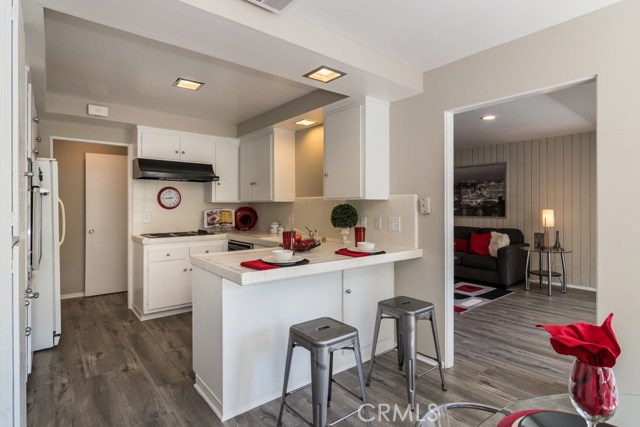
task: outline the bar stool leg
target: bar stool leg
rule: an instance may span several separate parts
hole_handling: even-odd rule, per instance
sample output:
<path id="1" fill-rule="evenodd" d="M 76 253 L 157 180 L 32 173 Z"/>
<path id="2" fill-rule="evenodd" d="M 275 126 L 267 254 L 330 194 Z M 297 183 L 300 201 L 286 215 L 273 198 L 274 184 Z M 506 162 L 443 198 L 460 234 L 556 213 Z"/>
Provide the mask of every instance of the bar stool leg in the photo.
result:
<path id="1" fill-rule="evenodd" d="M 284 409 L 288 385 L 292 356 L 293 350 L 295 346 L 292 337 L 290 333 L 289 338 L 286 359 L 285 373 L 284 375 L 283 390 L 281 404 L 277 425 L 278 427 L 282 426 L 282 420 Z"/>
<path id="2" fill-rule="evenodd" d="M 408 400 L 410 405 L 411 411 L 415 411 L 415 399 L 416 377 L 416 332 L 415 328 L 416 322 L 415 316 L 407 316 L 403 315 L 400 319 L 402 326 L 402 343 L 404 347 L 404 363 L 406 367 L 405 372 L 406 379 Z"/>
<path id="3" fill-rule="evenodd" d="M 362 401 L 365 404 L 367 403 L 366 394 L 366 390 L 364 378 L 364 373 L 362 361 L 360 347 L 359 338 L 357 335 L 354 341 L 354 352 L 361 391 Z M 366 418 L 367 426 L 371 426 L 371 422 L 369 420 L 369 416 L 368 405 L 365 405 L 364 408 L 364 414 Z"/>
<path id="4" fill-rule="evenodd" d="M 329 375 L 329 383 L 328 396 L 327 407 L 330 407 L 331 401 L 332 392 L 333 376 L 333 352 L 330 352 L 330 356 Z"/>
<path id="5" fill-rule="evenodd" d="M 430 316 L 430 320 L 434 341 L 439 372 L 440 373 L 442 389 L 443 391 L 447 391 L 442 365 L 442 361 L 440 352 L 439 341 L 437 330 L 437 325 L 435 311 L 435 307 Z"/>
<path id="6" fill-rule="evenodd" d="M 403 370 L 404 360 L 404 353 L 403 336 L 402 325 L 400 319 L 395 319 L 396 333 L 397 350 L 397 354 L 399 370 Z"/>
<path id="7" fill-rule="evenodd" d="M 326 427 L 327 421 L 327 409 L 329 384 L 331 380 L 329 371 L 330 363 L 330 351 L 326 346 L 319 348 L 314 348 L 310 351 L 311 361 L 311 370 L 313 417 L 313 427 Z"/>
<path id="8" fill-rule="evenodd" d="M 369 386 L 371 381 L 372 374 L 374 365 L 374 362 L 380 327 L 381 320 L 382 316 L 382 309 L 378 306 L 376 319 L 374 333 L 370 363 L 369 367 L 369 371 L 367 377 L 366 385 Z"/>

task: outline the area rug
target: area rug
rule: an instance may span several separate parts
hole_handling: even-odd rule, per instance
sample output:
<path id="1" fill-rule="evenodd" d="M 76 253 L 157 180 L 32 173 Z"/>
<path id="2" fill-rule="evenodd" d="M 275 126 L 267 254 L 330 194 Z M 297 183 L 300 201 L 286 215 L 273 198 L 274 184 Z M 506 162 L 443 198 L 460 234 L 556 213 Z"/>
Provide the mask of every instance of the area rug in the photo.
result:
<path id="1" fill-rule="evenodd" d="M 498 299 L 513 293 L 513 291 L 464 282 L 459 282 L 455 284 L 454 299 L 454 311 L 461 314 L 476 308 L 487 304 Z"/>

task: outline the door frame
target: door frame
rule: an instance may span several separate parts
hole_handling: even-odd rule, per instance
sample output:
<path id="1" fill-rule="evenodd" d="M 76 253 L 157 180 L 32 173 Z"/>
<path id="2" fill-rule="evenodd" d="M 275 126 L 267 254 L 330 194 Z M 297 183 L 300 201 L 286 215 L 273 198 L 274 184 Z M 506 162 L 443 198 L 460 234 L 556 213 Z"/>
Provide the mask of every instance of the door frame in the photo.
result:
<path id="1" fill-rule="evenodd" d="M 454 118 L 456 114 L 515 100 L 564 89 L 591 81 L 597 81 L 597 74 L 545 87 L 533 89 L 529 91 L 484 101 L 464 106 L 457 107 L 444 111 L 444 150 L 445 172 L 444 176 L 445 206 L 444 216 L 445 238 L 444 246 L 445 254 L 445 351 L 445 367 L 451 367 L 454 363 L 454 312 L 453 308 L 454 298 L 454 208 L 453 204 L 454 184 L 454 153 L 455 149 L 454 132 Z M 598 127 L 598 121 L 596 117 L 596 130 Z"/>
<path id="2" fill-rule="evenodd" d="M 49 149 L 50 157 L 55 158 L 54 153 L 53 140 L 61 140 L 73 142 L 78 142 L 127 147 L 127 172 L 128 178 L 127 183 L 127 235 L 131 237 L 132 231 L 132 223 L 133 219 L 132 210 L 133 202 L 132 198 L 133 193 L 132 166 L 133 153 L 135 148 L 132 144 L 112 141 L 96 140 L 84 138 L 57 136 L 50 136 L 49 143 Z M 127 292 L 128 308 L 132 310 L 132 286 L 133 282 L 132 261 L 133 245 L 131 239 L 128 239 L 127 244 Z"/>

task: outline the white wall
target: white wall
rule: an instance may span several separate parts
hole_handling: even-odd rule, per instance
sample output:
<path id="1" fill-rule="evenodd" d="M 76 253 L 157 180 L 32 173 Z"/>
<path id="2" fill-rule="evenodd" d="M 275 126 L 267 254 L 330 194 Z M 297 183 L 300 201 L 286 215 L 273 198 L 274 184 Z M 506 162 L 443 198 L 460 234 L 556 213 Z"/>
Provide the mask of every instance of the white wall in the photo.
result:
<path id="1" fill-rule="evenodd" d="M 455 217 L 455 225 L 482 227 L 507 227 L 520 229 L 524 234 L 526 242 L 533 243 L 533 233 L 542 232 L 541 209 L 554 209 L 555 227 L 549 229 L 552 245 L 555 231 L 560 232 L 560 241 L 564 248 L 573 251 L 567 255 L 568 284 L 596 288 L 596 218 L 595 214 L 596 200 L 596 132 L 586 133 L 491 145 L 455 150 L 455 167 L 506 162 L 507 166 L 507 191 L 505 203 L 506 216 L 502 218 L 482 217 Z M 532 268 L 538 268 L 538 256 L 532 256 Z"/>
<path id="2" fill-rule="evenodd" d="M 420 245 L 426 253 L 422 259 L 400 265 L 396 270 L 396 283 L 406 293 L 429 300 L 436 304 L 438 317 L 444 320 L 445 282 L 445 234 L 445 190 L 445 160 L 453 161 L 453 147 L 445 147 L 445 111 L 507 97 L 597 75 L 598 146 L 597 157 L 597 272 L 598 284 L 597 317 L 601 322 L 610 311 L 615 313 L 613 325 L 623 349 L 616 368 L 620 389 L 627 393 L 640 393 L 640 370 L 636 367 L 640 356 L 640 342 L 637 338 L 637 329 L 640 319 L 637 303 L 640 298 L 640 288 L 637 284 L 637 243 L 640 239 L 640 228 L 635 226 L 640 202 L 636 196 L 640 173 L 637 163 L 640 158 L 640 121 L 637 116 L 640 109 L 640 78 L 637 71 L 640 67 L 640 26 L 636 23 L 640 12 L 640 0 L 627 0 L 616 5 L 469 57 L 424 74 L 424 94 L 391 104 L 391 193 L 413 193 L 432 196 L 433 214 L 419 217 Z M 453 324 L 440 321 L 440 338 L 444 340 L 444 328 L 452 330 Z"/>

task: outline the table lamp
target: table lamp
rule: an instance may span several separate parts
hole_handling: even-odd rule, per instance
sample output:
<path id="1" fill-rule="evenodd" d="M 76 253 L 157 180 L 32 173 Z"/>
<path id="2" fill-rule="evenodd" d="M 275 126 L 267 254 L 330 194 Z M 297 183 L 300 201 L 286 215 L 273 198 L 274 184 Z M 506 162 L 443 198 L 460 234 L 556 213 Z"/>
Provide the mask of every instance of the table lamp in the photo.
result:
<path id="1" fill-rule="evenodd" d="M 543 248 L 550 248 L 549 233 L 549 227 L 554 227 L 555 224 L 554 211 L 553 209 L 542 209 L 542 222 L 544 229 L 544 239 Z"/>

